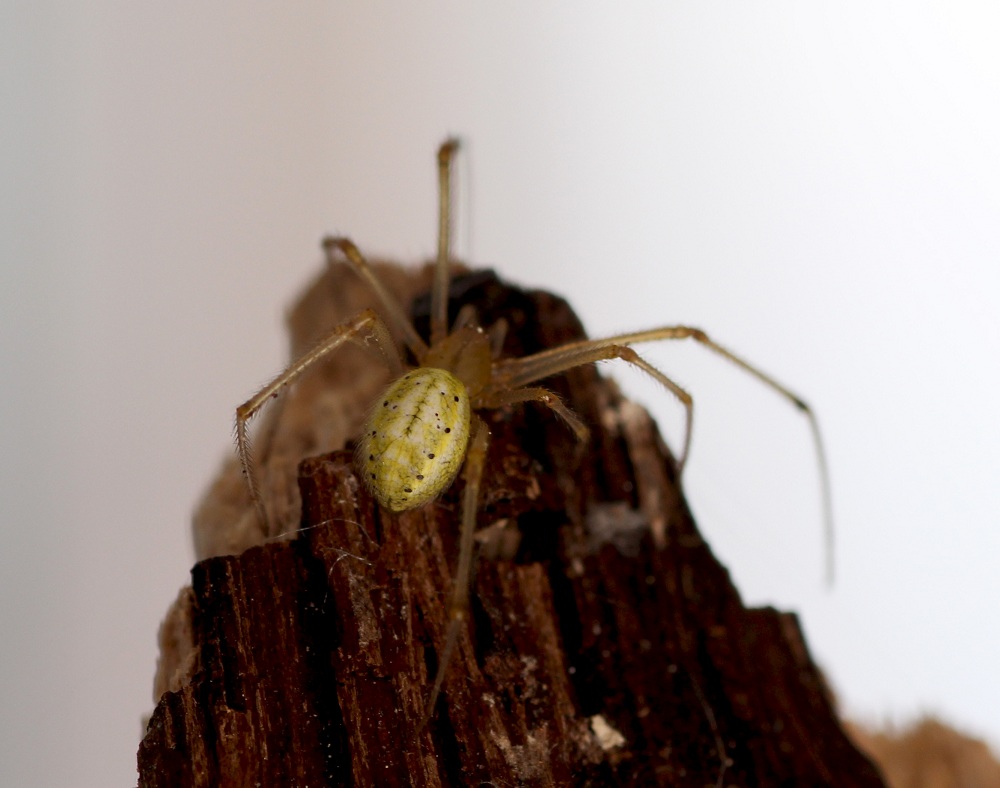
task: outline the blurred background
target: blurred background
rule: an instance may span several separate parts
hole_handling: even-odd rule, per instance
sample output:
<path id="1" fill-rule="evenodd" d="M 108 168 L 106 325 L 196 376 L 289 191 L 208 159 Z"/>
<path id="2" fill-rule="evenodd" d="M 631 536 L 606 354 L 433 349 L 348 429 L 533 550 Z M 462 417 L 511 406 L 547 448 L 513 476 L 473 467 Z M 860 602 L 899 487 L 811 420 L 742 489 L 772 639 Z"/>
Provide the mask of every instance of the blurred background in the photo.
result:
<path id="1" fill-rule="evenodd" d="M 566 295 L 593 336 L 678 322 L 698 325 L 793 388 L 816 408 L 828 442 L 837 530 L 837 584 L 824 587 L 818 475 L 806 422 L 788 404 L 698 346 L 649 346 L 645 354 L 693 393 L 698 408 L 686 490 L 699 524 L 749 602 L 795 610 L 847 714 L 862 721 L 902 723 L 929 711 L 1000 748 L 1000 522 L 1000 429 L 995 404 L 1000 386 L 1000 10 L 991 3 L 795 4 L 552 3 L 540 7 L 450 3 L 98 3 L 6 3 L 0 11 L 2 201 L 0 243 L 0 506 L 5 547 L 0 556 L 0 784 L 119 786 L 132 783 L 143 715 L 151 712 L 157 626 L 191 568 L 189 512 L 231 447 L 233 410 L 284 362 L 283 309 L 321 265 L 318 241 L 327 232 L 349 233 L 365 251 L 414 263 L 434 253 L 434 147 L 449 133 L 466 140 L 457 175 L 457 251 L 475 264 L 495 266 L 509 280 Z M 682 409 L 645 380 L 617 366 L 606 368 L 657 415 L 668 442 L 679 443 Z"/>

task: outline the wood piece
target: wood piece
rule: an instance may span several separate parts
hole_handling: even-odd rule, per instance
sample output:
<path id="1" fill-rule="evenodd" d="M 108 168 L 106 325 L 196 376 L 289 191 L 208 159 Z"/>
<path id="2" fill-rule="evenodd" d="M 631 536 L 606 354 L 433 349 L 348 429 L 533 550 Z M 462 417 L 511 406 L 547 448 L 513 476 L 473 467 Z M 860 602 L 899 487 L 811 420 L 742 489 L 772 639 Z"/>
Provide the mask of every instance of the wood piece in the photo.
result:
<path id="1" fill-rule="evenodd" d="M 925 716 L 901 729 L 893 726 L 876 730 L 854 723 L 846 725 L 848 733 L 861 749 L 880 765 L 889 788 L 1000 788 L 1000 762 L 985 742 L 968 735 L 933 717 Z"/>
<path id="2" fill-rule="evenodd" d="M 675 480 L 673 462 L 646 412 L 621 398 L 614 384 L 583 367 L 549 384 L 594 429 L 592 444 L 584 447 L 540 405 L 485 413 L 492 435 L 482 501 L 483 550 L 502 557 L 478 562 L 469 633 L 462 636 L 433 717 L 425 729 L 419 728 L 444 635 L 456 548 L 461 480 L 439 502 L 397 516 L 378 509 L 353 473 L 349 448 L 309 457 L 298 468 L 302 528 L 294 540 L 265 543 L 235 555 L 205 559 L 193 569 L 193 602 L 186 598 L 195 653 L 163 660 L 167 666 L 190 665 L 188 679 L 161 696 L 139 751 L 140 786 L 481 785 L 882 785 L 878 772 L 845 735 L 794 616 L 769 609 L 748 609 L 697 530 Z M 475 302 L 484 324 L 503 317 L 512 324 L 504 352 L 519 355 L 582 336 L 582 327 L 564 301 L 545 293 L 517 291 L 480 272 L 454 283 L 452 315 L 459 302 Z M 413 312 L 426 318 L 427 304 L 417 300 Z"/>

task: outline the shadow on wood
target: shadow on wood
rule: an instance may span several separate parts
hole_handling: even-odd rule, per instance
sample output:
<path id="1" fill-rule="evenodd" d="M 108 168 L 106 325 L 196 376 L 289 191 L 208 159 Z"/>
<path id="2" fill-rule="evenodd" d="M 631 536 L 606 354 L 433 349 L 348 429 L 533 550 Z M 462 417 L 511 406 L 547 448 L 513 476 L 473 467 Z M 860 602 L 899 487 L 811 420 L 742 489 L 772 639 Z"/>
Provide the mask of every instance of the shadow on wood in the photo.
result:
<path id="1" fill-rule="evenodd" d="M 480 516 L 482 549 L 474 584 L 473 617 L 448 671 L 442 696 L 426 729 L 419 729 L 444 636 L 456 549 L 461 480 L 437 502 L 396 516 L 378 508 L 355 477 L 347 440 L 383 380 L 364 377 L 375 363 L 361 355 L 335 359 L 298 386 L 259 431 L 269 505 L 276 522 L 302 526 L 292 540 L 258 532 L 231 462 L 199 510 L 196 543 L 206 559 L 194 566 L 192 589 L 183 593 L 164 627 L 157 705 L 139 752 L 140 786 L 519 785 L 883 785 L 877 771 L 846 737 L 793 614 L 746 607 L 692 521 L 674 475 L 674 464 L 648 415 L 588 366 L 547 383 L 594 429 L 591 444 L 583 447 L 546 409 L 532 405 L 484 413 L 492 434 Z M 511 326 L 504 353 L 518 356 L 581 337 L 583 329 L 565 302 L 544 292 L 521 292 L 480 271 L 453 282 L 452 316 L 459 303 L 475 303 L 484 325 L 504 316 Z M 315 282 L 293 314 L 293 349 L 365 304 L 363 295 L 344 297 L 348 274 L 335 268 Z M 310 423 L 340 413 L 342 434 L 322 439 Z M 406 299 L 427 282 L 424 270 L 395 285 Z M 417 298 L 412 309 L 426 323 L 427 303 Z M 288 482 L 300 458 L 297 495 Z"/>

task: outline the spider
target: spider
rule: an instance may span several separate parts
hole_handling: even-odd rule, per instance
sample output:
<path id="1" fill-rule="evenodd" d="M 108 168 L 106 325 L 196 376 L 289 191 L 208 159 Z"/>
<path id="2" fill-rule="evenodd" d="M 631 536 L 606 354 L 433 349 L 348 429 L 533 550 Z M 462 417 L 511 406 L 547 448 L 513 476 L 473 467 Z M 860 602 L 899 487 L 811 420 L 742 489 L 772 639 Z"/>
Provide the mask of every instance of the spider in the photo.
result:
<path id="1" fill-rule="evenodd" d="M 459 142 L 449 138 L 439 147 L 437 158 L 439 197 L 438 249 L 432 287 L 429 342 L 419 335 L 403 307 L 381 282 L 355 244 L 346 237 L 327 237 L 322 245 L 329 264 L 342 255 L 373 291 L 382 307 L 383 315 L 369 308 L 339 325 L 236 410 L 236 439 L 238 456 L 260 524 L 267 530 L 267 515 L 255 473 L 249 443 L 248 423 L 270 399 L 275 398 L 309 369 L 346 343 L 374 345 L 393 379 L 372 406 L 355 449 L 355 470 L 379 504 L 395 513 L 428 504 L 448 489 L 463 468 L 465 485 L 462 499 L 458 559 L 448 604 L 448 624 L 425 714 L 425 723 L 435 705 L 461 630 L 469 617 L 471 580 L 480 490 L 489 441 L 489 429 L 476 412 L 528 402 L 541 403 L 561 418 L 583 444 L 589 439 L 589 428 L 556 395 L 535 383 L 575 367 L 618 358 L 650 374 L 685 407 L 685 436 L 676 462 L 679 479 L 689 452 L 694 405 L 691 395 L 639 355 L 631 345 L 658 340 L 691 339 L 738 366 L 793 404 L 809 421 L 819 463 L 826 526 L 827 576 L 832 579 L 832 528 L 828 474 L 818 422 L 810 406 L 766 373 L 713 341 L 700 329 L 679 325 L 621 334 L 603 339 L 576 341 L 519 358 L 500 358 L 507 325 L 502 321 L 484 329 L 471 306 L 462 307 L 449 330 L 447 312 L 450 273 L 451 167 Z M 389 326 L 396 329 L 416 364 L 410 365 L 392 338 Z"/>

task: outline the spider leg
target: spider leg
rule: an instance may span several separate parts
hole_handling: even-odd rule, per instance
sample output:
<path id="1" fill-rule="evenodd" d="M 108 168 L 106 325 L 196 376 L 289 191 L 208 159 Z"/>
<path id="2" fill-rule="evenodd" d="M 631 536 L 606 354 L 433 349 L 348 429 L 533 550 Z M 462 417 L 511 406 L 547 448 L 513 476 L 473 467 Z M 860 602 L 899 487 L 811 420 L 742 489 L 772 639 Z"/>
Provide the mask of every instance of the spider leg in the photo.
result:
<path id="1" fill-rule="evenodd" d="M 508 330 L 509 325 L 506 319 L 502 317 L 487 329 L 487 334 L 490 338 L 491 356 L 492 359 L 497 359 L 501 354 Z"/>
<path id="2" fill-rule="evenodd" d="M 489 431 L 485 423 L 474 415 L 474 431 L 468 446 L 463 472 L 465 483 L 462 505 L 462 519 L 458 561 L 448 608 L 448 623 L 445 642 L 439 658 L 437 670 L 423 719 L 418 730 L 423 728 L 429 720 L 440 693 L 450 660 L 454 654 L 460 632 L 468 618 L 470 589 L 471 585 L 477 514 L 481 481 L 489 442 Z"/>
<path id="3" fill-rule="evenodd" d="M 249 422 L 268 401 L 281 393 L 308 369 L 346 342 L 357 342 L 361 333 L 367 331 L 376 344 L 393 376 L 401 374 L 403 367 L 399 353 L 384 322 L 372 309 L 366 309 L 351 320 L 336 327 L 312 348 L 292 363 L 281 373 L 248 400 L 237 408 L 235 429 L 238 455 L 260 523 L 267 533 L 268 520 L 255 471 L 250 446 L 248 427 Z"/>
<path id="4" fill-rule="evenodd" d="M 402 333 L 405 343 L 411 350 L 419 361 L 423 359 L 428 350 L 427 345 L 417 333 L 406 312 L 395 297 L 387 290 L 356 246 L 350 239 L 342 237 L 328 237 L 323 240 L 322 245 L 328 264 L 333 264 L 335 250 L 340 251 L 347 259 L 361 278 L 367 282 L 380 301 L 391 323 Z"/>
<path id="5" fill-rule="evenodd" d="M 452 160 L 459 147 L 459 140 L 450 137 L 441 145 L 438 152 L 439 205 L 438 250 L 432 293 L 430 342 L 432 346 L 444 339 L 448 332 L 447 312 L 449 281 L 449 259 L 451 227 L 451 166 Z"/>
<path id="6" fill-rule="evenodd" d="M 465 304 L 459 309 L 451 331 L 454 333 L 466 327 L 475 328 L 479 326 L 479 320 L 476 308 L 471 304 Z"/>
<path id="7" fill-rule="evenodd" d="M 682 472 L 690 446 L 693 420 L 693 400 L 690 394 L 628 346 L 602 340 L 593 342 L 587 341 L 575 343 L 521 358 L 494 362 L 493 385 L 481 396 L 488 397 L 509 387 L 517 388 L 525 384 L 567 371 L 572 368 L 603 360 L 621 359 L 645 371 L 661 384 L 681 402 L 686 412 L 684 441 L 677 462 L 679 476 Z"/>
<path id="8" fill-rule="evenodd" d="M 615 354 L 586 359 L 587 352 L 650 341 L 692 339 L 747 372 L 794 405 L 808 420 L 813 440 L 820 476 L 822 506 L 824 522 L 827 584 L 832 585 L 834 576 L 834 539 L 831 485 L 824 444 L 816 415 L 807 403 L 771 376 L 708 337 L 702 329 L 686 326 L 670 326 L 623 334 L 597 340 L 583 340 L 521 358 L 499 361 L 494 364 L 494 379 L 503 381 L 512 386 L 522 385 L 565 370 L 580 363 L 614 357 Z M 688 433 L 681 457 L 686 458 L 690 437 L 691 409 L 688 405 Z M 673 390 L 659 373 L 651 373 L 662 383 Z M 678 463 L 683 467 L 683 459 Z"/>
<path id="9" fill-rule="evenodd" d="M 498 391 L 485 398 L 481 398 L 476 407 L 495 409 L 506 405 L 532 401 L 539 402 L 549 408 L 564 421 L 575 434 L 580 444 L 585 444 L 589 441 L 590 431 L 580 418 L 556 395 L 547 389 L 539 387 L 527 387 Z"/>

